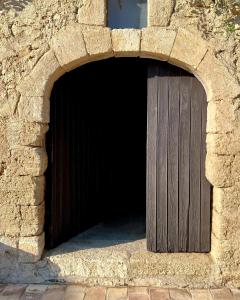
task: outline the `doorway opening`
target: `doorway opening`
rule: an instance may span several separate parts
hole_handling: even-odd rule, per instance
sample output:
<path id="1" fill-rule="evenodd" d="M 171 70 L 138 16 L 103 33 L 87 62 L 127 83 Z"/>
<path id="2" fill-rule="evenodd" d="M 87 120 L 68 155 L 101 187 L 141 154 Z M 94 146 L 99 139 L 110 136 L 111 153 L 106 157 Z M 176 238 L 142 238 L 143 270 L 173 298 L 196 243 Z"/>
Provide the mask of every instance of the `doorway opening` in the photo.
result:
<path id="1" fill-rule="evenodd" d="M 114 58 L 87 64 L 64 75 L 54 85 L 51 98 L 51 119 L 50 128 L 47 138 L 47 148 L 49 159 L 49 167 L 46 175 L 47 181 L 46 204 L 46 247 L 50 249 L 55 247 L 78 234 L 86 239 L 98 238 L 116 242 L 120 242 L 145 238 L 146 202 L 146 148 L 147 114 L 147 65 L 149 60 L 137 58 Z"/>

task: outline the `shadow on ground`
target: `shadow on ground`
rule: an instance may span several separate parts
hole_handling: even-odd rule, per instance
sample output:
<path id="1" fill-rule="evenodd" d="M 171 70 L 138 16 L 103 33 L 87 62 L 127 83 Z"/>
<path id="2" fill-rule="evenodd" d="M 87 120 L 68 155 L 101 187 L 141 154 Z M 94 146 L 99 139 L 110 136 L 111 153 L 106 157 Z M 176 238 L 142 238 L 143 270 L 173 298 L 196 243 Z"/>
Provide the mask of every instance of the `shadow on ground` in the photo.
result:
<path id="1" fill-rule="evenodd" d="M 13 9 L 17 11 L 18 12 L 23 10 L 28 4 L 32 2 L 32 0 L 0 0 L 0 12 L 3 11 L 7 11 L 11 9 Z"/>

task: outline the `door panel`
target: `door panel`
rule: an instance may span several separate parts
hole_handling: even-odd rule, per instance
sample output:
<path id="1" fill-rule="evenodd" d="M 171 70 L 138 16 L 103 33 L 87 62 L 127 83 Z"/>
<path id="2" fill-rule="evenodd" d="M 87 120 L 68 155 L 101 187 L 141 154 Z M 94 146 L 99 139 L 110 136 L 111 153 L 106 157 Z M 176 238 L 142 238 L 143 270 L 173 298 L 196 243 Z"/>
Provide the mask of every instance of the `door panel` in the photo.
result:
<path id="1" fill-rule="evenodd" d="M 210 252 L 210 217 L 211 187 L 205 176 L 206 136 L 206 122 L 207 104 L 205 91 L 199 81 L 190 74 L 180 69 L 164 63 L 154 62 L 149 65 L 148 80 L 148 111 L 147 154 L 147 244 L 149 251 L 162 252 Z"/>

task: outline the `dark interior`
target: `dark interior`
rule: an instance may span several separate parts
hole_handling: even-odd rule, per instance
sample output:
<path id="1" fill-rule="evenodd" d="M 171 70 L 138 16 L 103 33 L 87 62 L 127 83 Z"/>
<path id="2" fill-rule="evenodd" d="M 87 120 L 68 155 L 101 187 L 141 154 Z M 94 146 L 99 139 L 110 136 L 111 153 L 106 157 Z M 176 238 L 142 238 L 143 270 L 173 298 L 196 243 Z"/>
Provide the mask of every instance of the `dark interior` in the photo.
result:
<path id="1" fill-rule="evenodd" d="M 87 64 L 64 75 L 55 83 L 51 98 L 51 119 L 50 128 L 47 138 L 47 148 L 49 160 L 49 167 L 47 171 L 46 224 L 46 247 L 51 248 L 79 233 L 101 222 L 109 222 L 119 219 L 133 219 L 141 216 L 145 223 L 146 203 L 146 141 L 147 109 L 147 60 L 138 58 L 115 58 Z"/>

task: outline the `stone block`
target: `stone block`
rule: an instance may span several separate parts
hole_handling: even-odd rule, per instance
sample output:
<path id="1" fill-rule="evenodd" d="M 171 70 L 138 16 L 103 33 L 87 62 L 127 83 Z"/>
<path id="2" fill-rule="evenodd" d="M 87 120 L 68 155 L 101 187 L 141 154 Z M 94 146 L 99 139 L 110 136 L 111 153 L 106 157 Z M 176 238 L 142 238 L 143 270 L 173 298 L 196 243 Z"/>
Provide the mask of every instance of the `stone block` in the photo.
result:
<path id="1" fill-rule="evenodd" d="M 170 56 L 169 61 L 170 63 L 185 69 L 189 71 L 193 71 L 197 68 L 207 52 L 207 45 L 205 41 L 201 38 L 199 32 L 191 32 L 182 28 L 178 30 L 176 37 Z"/>
<path id="2" fill-rule="evenodd" d="M 113 56 L 113 51 L 112 46 L 111 33 L 109 28 L 94 27 L 88 26 L 90 27 L 85 27 L 83 30 L 83 34 L 86 45 L 87 53 L 91 56 L 90 60 L 107 58 Z"/>
<path id="3" fill-rule="evenodd" d="M 229 289 L 223 288 L 225 289 L 211 289 L 210 292 L 212 296 L 212 299 L 215 300 L 234 300 L 234 296 L 233 298 L 231 291 Z"/>
<path id="4" fill-rule="evenodd" d="M 57 59 L 53 50 L 50 50 L 42 56 L 28 77 L 24 78 L 21 83 L 17 86 L 17 90 L 23 95 L 31 97 L 43 97 L 49 99 L 54 82 L 62 75 L 66 72 L 60 65 Z"/>
<path id="5" fill-rule="evenodd" d="M 87 53 L 85 43 L 83 37 L 82 28 L 79 24 L 75 26 L 70 26 L 65 29 L 60 31 L 51 41 L 51 46 L 54 51 L 59 62 L 62 67 L 68 71 L 73 69 L 79 66 L 87 61 Z M 99 3 L 95 1 L 94 3 Z"/>
<path id="6" fill-rule="evenodd" d="M 209 154 L 224 155 L 235 155 L 240 152 L 240 139 L 233 134 L 231 133 L 226 134 L 222 133 L 218 134 L 219 133 L 208 133 L 207 136 L 206 140 L 207 144 L 207 151 Z"/>
<path id="7" fill-rule="evenodd" d="M 116 299 L 123 300 L 128 300 L 128 290 L 125 286 L 125 288 L 109 288 L 107 291 L 107 296 L 106 300 L 118 300 Z"/>
<path id="8" fill-rule="evenodd" d="M 115 56 L 139 56 L 140 52 L 140 42 L 141 32 L 140 30 L 132 29 L 115 29 L 113 30 L 112 31 L 112 39 L 113 49 Z"/>
<path id="9" fill-rule="evenodd" d="M 193 289 L 191 290 L 192 300 L 212 300 L 212 298 L 209 290 L 207 289 Z"/>
<path id="10" fill-rule="evenodd" d="M 11 150 L 11 156 L 8 163 L 6 168 L 5 173 L 8 176 L 27 176 L 25 175 L 39 176 L 43 175 L 47 167 L 47 155 L 45 149 L 41 148 L 34 148 L 22 146 L 17 148 L 15 148 Z"/>
<path id="11" fill-rule="evenodd" d="M 14 147 L 19 145 L 24 146 L 35 146 L 41 147 L 44 145 L 44 141 L 45 135 L 48 130 L 48 125 L 40 123 L 26 122 L 21 121 L 17 120 L 12 120 L 8 122 L 7 127 L 7 137 L 10 147 Z"/>
<path id="12" fill-rule="evenodd" d="M 64 300 L 84 300 L 86 288 L 81 286 L 73 285 L 69 285 L 71 286 L 67 286 L 66 291 L 64 296 Z"/>
<path id="13" fill-rule="evenodd" d="M 78 11 L 78 22 L 83 24 L 90 25 L 94 25 L 105 26 L 106 24 L 106 17 L 107 13 L 106 6 L 106 0 L 99 0 L 95 1 L 89 0 L 83 0 L 81 5 Z"/>
<path id="14" fill-rule="evenodd" d="M 142 29 L 141 46 L 141 57 L 146 57 L 160 59 L 160 60 L 167 61 L 171 52 L 175 40 L 176 34 L 177 33 L 173 30 L 157 27 L 148 27 L 150 28 L 146 28 Z"/>
<path id="15" fill-rule="evenodd" d="M 84 299 L 85 300 L 105 300 L 106 290 L 106 288 L 102 287 L 92 287 L 87 290 L 86 295 Z"/>
<path id="16" fill-rule="evenodd" d="M 49 123 L 50 121 L 50 103 L 49 98 L 43 97 L 31 97 L 24 95 L 25 96 L 21 96 L 17 109 L 17 111 L 19 118 L 25 122 L 32 122 Z"/>
<path id="17" fill-rule="evenodd" d="M 164 300 L 168 300 L 170 299 L 169 290 L 167 289 L 153 288 L 151 289 L 150 290 L 150 299 L 152 300 L 156 300 L 160 299 Z"/>
<path id="18" fill-rule="evenodd" d="M 149 0 L 148 3 L 148 26 L 168 26 L 170 21 L 171 15 L 172 15 L 175 3 L 173 0 L 167 0 L 163 1 L 159 0 Z"/>
<path id="19" fill-rule="evenodd" d="M 10 205 L 1 205 L 0 216 L 0 235 L 4 235 L 8 236 L 13 237 L 19 236 L 20 232 L 21 215 L 20 214 L 20 207 L 14 204 Z"/>
<path id="20" fill-rule="evenodd" d="M 21 206 L 21 228 L 20 232 L 21 236 L 28 236 L 39 235 L 43 232 L 44 220 L 45 210 L 44 201 L 43 203 L 37 206 Z"/>
<path id="21" fill-rule="evenodd" d="M 210 102 L 208 103 L 207 114 L 207 129 L 206 129 L 208 133 L 228 133 L 233 131 L 236 118 L 234 111 L 234 105 L 230 102 L 232 101 L 223 100 L 221 101 Z"/>
<path id="22" fill-rule="evenodd" d="M 7 237 L 2 236 L 1 238 L 0 236 L 0 256 L 9 255 L 17 255 L 18 239 L 19 238 Z"/>
<path id="23" fill-rule="evenodd" d="M 29 237 L 21 237 L 19 240 L 19 261 L 26 263 L 31 262 L 35 262 L 39 260 L 40 260 L 41 257 L 43 252 L 44 246 L 44 233 L 39 236 Z"/>
<path id="24" fill-rule="evenodd" d="M 44 192 L 45 180 L 44 176 L 40 176 L 36 177 L 26 176 L 8 177 L 2 176 L 0 179 L 0 205 L 38 205 L 43 202 L 44 198 Z"/>
<path id="25" fill-rule="evenodd" d="M 208 97 L 208 101 L 212 101 L 224 99 L 233 99 L 240 95 L 240 86 L 236 80 L 229 72 L 226 66 L 219 60 L 215 56 L 210 49 L 199 65 L 196 71 L 197 77 L 201 78 L 202 83 L 206 89 Z"/>
<path id="26" fill-rule="evenodd" d="M 233 161 L 233 157 L 231 156 L 226 156 L 211 154 L 207 153 L 206 158 L 206 176 L 209 181 L 213 186 L 220 187 L 228 187 L 233 185 L 233 180 L 231 174 L 231 166 Z"/>

